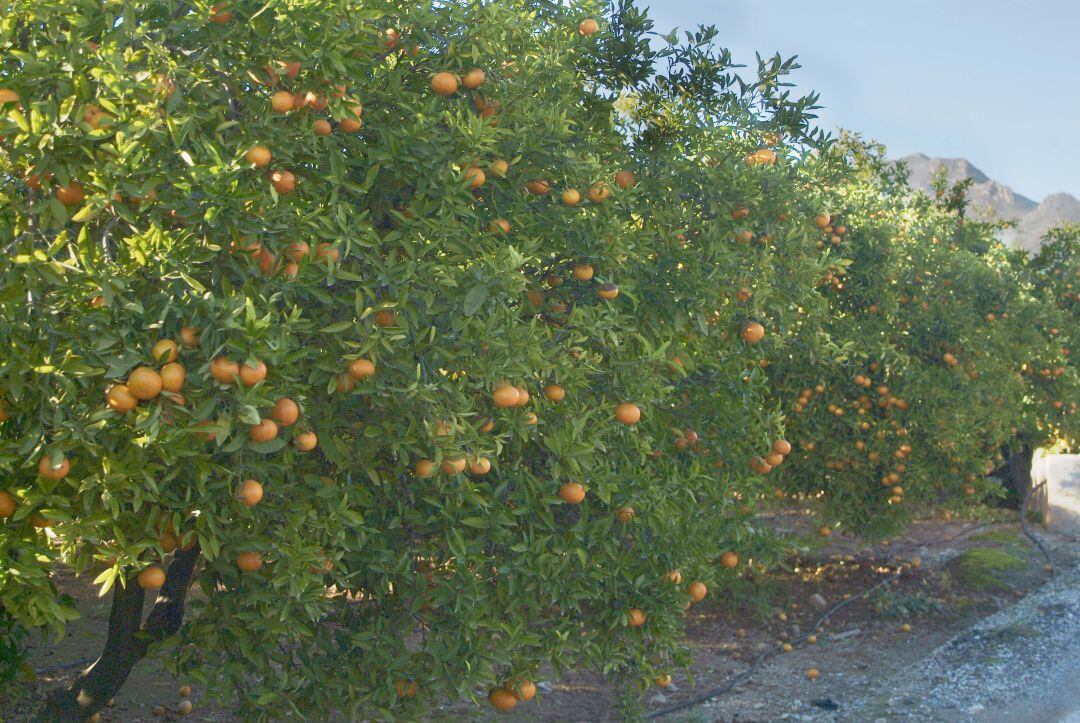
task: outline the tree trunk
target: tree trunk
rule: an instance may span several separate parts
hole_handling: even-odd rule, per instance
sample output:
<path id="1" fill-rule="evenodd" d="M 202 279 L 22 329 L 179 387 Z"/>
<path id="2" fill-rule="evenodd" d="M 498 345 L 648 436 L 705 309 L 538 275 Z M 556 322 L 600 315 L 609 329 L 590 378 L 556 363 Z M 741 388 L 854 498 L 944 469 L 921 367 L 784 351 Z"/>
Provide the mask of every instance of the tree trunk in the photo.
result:
<path id="1" fill-rule="evenodd" d="M 1033 484 L 1031 476 L 1031 471 L 1033 460 L 1033 449 L 1025 443 L 1020 449 L 1009 456 L 1006 467 L 1008 476 L 1006 481 L 1010 492 L 1009 499 L 1017 508 L 1021 506 Z"/>
<path id="2" fill-rule="evenodd" d="M 146 655 L 151 644 L 175 634 L 182 624 L 186 596 L 200 551 L 197 545 L 189 550 L 178 552 L 169 566 L 166 579 L 145 622 L 141 622 L 146 593 L 138 584 L 134 576 L 128 579 L 125 586 L 114 588 L 107 638 L 103 651 L 99 658 L 66 688 L 55 690 L 49 695 L 37 720 L 41 722 L 64 722 L 85 721 L 103 708 L 122 686 L 136 663 Z"/>

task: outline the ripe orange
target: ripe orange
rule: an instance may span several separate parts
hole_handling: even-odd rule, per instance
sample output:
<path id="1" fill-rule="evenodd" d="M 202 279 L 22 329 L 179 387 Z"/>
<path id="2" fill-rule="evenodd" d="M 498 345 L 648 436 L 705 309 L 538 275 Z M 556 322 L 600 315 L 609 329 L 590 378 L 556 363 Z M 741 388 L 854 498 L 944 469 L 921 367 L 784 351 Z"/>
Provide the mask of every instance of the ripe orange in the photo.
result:
<path id="1" fill-rule="evenodd" d="M 232 11 L 228 9 L 228 5 L 223 3 L 212 6 L 210 13 L 209 21 L 216 24 L 224 24 L 230 22 L 233 16 Z"/>
<path id="2" fill-rule="evenodd" d="M 299 417 L 300 411 L 296 402 L 289 397 L 284 397 L 277 400 L 271 412 L 271 416 L 281 427 L 288 427 L 295 423 Z"/>
<path id="3" fill-rule="evenodd" d="M 447 97 L 455 93 L 458 88 L 458 79 L 454 74 L 444 71 L 434 75 L 431 80 L 431 88 L 439 96 Z"/>
<path id="4" fill-rule="evenodd" d="M 565 396 L 565 390 L 562 386 L 553 384 L 545 387 L 544 390 L 545 397 L 549 400 L 557 403 L 562 401 Z"/>
<path id="5" fill-rule="evenodd" d="M 700 602 L 707 596 L 707 587 L 701 581 L 695 581 L 688 586 L 687 591 L 688 594 L 694 602 Z"/>
<path id="6" fill-rule="evenodd" d="M 347 118 L 340 119 L 339 128 L 345 133 L 357 133 L 362 127 L 362 120 L 358 118 Z"/>
<path id="7" fill-rule="evenodd" d="M 287 194 L 295 190 L 297 180 L 294 174 L 287 170 L 274 170 L 269 176 L 270 182 L 279 194 Z"/>
<path id="8" fill-rule="evenodd" d="M 332 263 L 338 262 L 340 258 L 340 251 L 332 244 L 328 242 L 318 243 L 315 256 L 320 260 L 326 259 Z"/>
<path id="9" fill-rule="evenodd" d="M 324 137 L 329 136 L 332 132 L 332 126 L 326 119 L 318 119 L 313 122 L 313 131 L 315 135 Z"/>
<path id="10" fill-rule="evenodd" d="M 0 105 L 8 103 L 19 103 L 19 99 L 16 93 L 9 89 L 0 89 Z"/>
<path id="11" fill-rule="evenodd" d="M 602 285 L 598 291 L 598 295 L 603 299 L 607 300 L 611 300 L 617 297 L 619 293 L 618 285 L 609 282 Z"/>
<path id="12" fill-rule="evenodd" d="M 742 329 L 741 335 L 745 342 L 752 345 L 756 344 L 762 340 L 765 334 L 764 326 L 757 322 L 749 322 Z"/>
<path id="13" fill-rule="evenodd" d="M 163 385 L 163 380 L 159 373 L 150 367 L 139 367 L 131 372 L 127 381 L 127 385 L 131 394 L 137 399 L 145 401 L 157 397 L 161 392 Z"/>
<path id="14" fill-rule="evenodd" d="M 580 34 L 583 36 L 590 36 L 598 31 L 599 25 L 595 19 L 584 19 L 579 25 L 578 28 Z"/>
<path id="15" fill-rule="evenodd" d="M 240 371 L 238 363 L 224 356 L 216 357 L 211 363 L 210 370 L 212 376 L 218 383 L 225 384 L 232 384 L 237 378 Z"/>
<path id="16" fill-rule="evenodd" d="M 238 499 L 243 505 L 248 507 L 256 505 L 262 500 L 264 493 L 263 486 L 257 481 L 253 479 L 248 479 L 243 481 L 238 493 Z"/>
<path id="17" fill-rule="evenodd" d="M 514 691 L 513 691 L 518 700 L 525 702 L 531 701 L 536 695 L 537 689 L 534 683 L 528 680 L 526 680 L 519 683 Z"/>
<path id="18" fill-rule="evenodd" d="M 193 710 L 193 705 L 191 701 L 185 699 L 180 702 L 177 707 L 177 713 L 181 716 L 185 716 L 190 714 Z"/>
<path id="19" fill-rule="evenodd" d="M 174 362 L 177 360 L 179 352 L 178 347 L 175 341 L 168 339 L 162 339 L 155 343 L 151 350 L 151 356 L 157 362 L 161 363 Z"/>
<path id="20" fill-rule="evenodd" d="M 417 462 L 414 468 L 414 473 L 419 477 L 424 478 L 428 478 L 434 475 L 435 471 L 435 465 L 431 460 L 423 459 Z"/>
<path id="21" fill-rule="evenodd" d="M 165 572 L 159 565 L 153 564 L 142 570 L 137 577 L 137 581 L 140 587 L 144 589 L 156 589 L 162 587 L 166 578 Z"/>
<path id="22" fill-rule="evenodd" d="M 253 442 L 260 443 L 269 441 L 277 437 L 278 433 L 278 425 L 272 420 L 268 419 L 264 419 L 257 424 L 249 428 L 249 437 Z"/>
<path id="23" fill-rule="evenodd" d="M 306 242 L 300 241 L 290 243 L 286 250 L 286 255 L 294 262 L 299 262 L 306 257 L 307 257 L 310 252 L 310 247 Z"/>
<path id="24" fill-rule="evenodd" d="M 810 680 L 814 680 L 819 679 L 820 675 L 819 671 L 815 668 L 811 668 L 806 671 L 806 677 Z"/>
<path id="25" fill-rule="evenodd" d="M 594 275 L 594 270 L 592 266 L 588 264 L 579 264 L 574 267 L 572 273 L 576 279 L 583 282 L 591 280 Z"/>
<path id="26" fill-rule="evenodd" d="M 244 572 L 251 572 L 259 570 L 263 565 L 263 560 L 261 554 L 257 552 L 242 552 L 237 555 L 236 559 L 236 563 L 240 570 Z"/>
<path id="27" fill-rule="evenodd" d="M 390 309 L 382 309 L 375 312 L 374 317 L 376 324 L 381 327 L 388 327 L 395 326 L 397 323 L 396 313 Z"/>
<path id="28" fill-rule="evenodd" d="M 0 490 L 0 518 L 6 518 L 11 516 L 14 512 L 17 506 L 15 501 L 12 495 L 6 491 Z"/>
<path id="29" fill-rule="evenodd" d="M 488 699 L 491 705 L 496 709 L 505 711 L 511 709 L 517 705 L 518 699 L 512 692 L 503 688 L 494 688 L 489 691 Z"/>
<path id="30" fill-rule="evenodd" d="M 486 176 L 483 170 L 476 166 L 470 166 L 465 169 L 463 174 L 465 179 L 469 184 L 470 188 L 475 189 L 480 188 L 486 181 Z"/>
<path id="31" fill-rule="evenodd" d="M 260 168 L 265 167 L 269 164 L 272 158 L 272 153 L 267 147 L 260 145 L 255 145 L 248 150 L 245 155 L 246 160 L 253 165 Z M 291 97 L 290 99 L 290 109 L 291 107 Z"/>
<path id="32" fill-rule="evenodd" d="M 766 455 L 764 459 L 767 464 L 772 467 L 775 467 L 779 465 L 784 461 L 784 457 L 780 454 L 775 452 L 771 452 Z"/>
<path id="33" fill-rule="evenodd" d="M 539 195 L 543 195 L 549 193 L 549 183 L 545 180 L 534 180 L 526 182 L 526 188 L 529 193 Z"/>
<path id="34" fill-rule="evenodd" d="M 631 507 L 621 507 L 616 510 L 615 515 L 618 521 L 622 523 L 629 523 L 636 515 L 635 510 Z"/>
<path id="35" fill-rule="evenodd" d="M 625 402 L 618 405 L 615 410 L 615 418 L 621 423 L 627 425 L 634 425 L 640 420 L 641 414 L 641 409 L 634 404 L 629 402 Z"/>
<path id="36" fill-rule="evenodd" d="M 131 393 L 127 385 L 123 384 L 115 384 L 110 387 L 106 393 L 106 398 L 108 406 L 119 413 L 124 414 L 133 410 L 137 407 L 138 401 Z"/>
<path id="37" fill-rule="evenodd" d="M 640 627 L 645 623 L 646 619 L 645 613 L 641 609 L 633 608 L 628 611 L 628 625 L 632 627 Z"/>
<path id="38" fill-rule="evenodd" d="M 672 683 L 672 679 L 670 675 L 657 676 L 659 677 L 654 678 L 654 683 L 659 687 L 665 688 L 669 687 Z"/>
<path id="39" fill-rule="evenodd" d="M 182 365 L 176 362 L 171 362 L 162 367 L 160 374 L 163 389 L 168 392 L 177 393 L 181 390 L 186 380 L 186 370 Z"/>
<path id="40" fill-rule="evenodd" d="M 817 227 L 823 229 L 830 225 L 831 217 L 829 213 L 820 212 L 815 215 L 814 222 Z"/>
<path id="41" fill-rule="evenodd" d="M 520 393 L 518 389 L 510 385 L 503 385 L 496 388 L 492 395 L 493 402 L 497 408 L 507 408 L 519 405 Z"/>
<path id="42" fill-rule="evenodd" d="M 302 452 L 308 452 L 316 448 L 318 444 L 318 437 L 312 432 L 307 432 L 297 435 L 294 440 L 294 443 L 298 450 Z"/>
<path id="43" fill-rule="evenodd" d="M 636 184 L 636 178 L 634 173 L 629 170 L 620 170 L 615 175 L 615 182 L 618 187 L 623 190 L 632 187 Z"/>
<path id="44" fill-rule="evenodd" d="M 832 535 L 832 529 L 827 526 L 821 526 L 818 531 L 820 536 L 827 538 Z"/>
<path id="45" fill-rule="evenodd" d="M 486 458 L 482 457 L 478 457 L 469 462 L 469 473 L 480 476 L 485 475 L 491 471 L 491 462 Z"/>
<path id="46" fill-rule="evenodd" d="M 494 176 L 501 178 L 505 177 L 509 168 L 509 162 L 502 158 L 492 161 L 489 168 Z"/>
<path id="47" fill-rule="evenodd" d="M 462 85 L 467 89 L 474 90 L 484 83 L 485 79 L 485 74 L 483 70 L 479 68 L 473 68 L 462 77 Z"/>
<path id="48" fill-rule="evenodd" d="M 681 584 L 682 580 L 682 576 L 680 570 L 671 570 L 664 575 L 665 579 L 669 581 L 673 584 L 677 585 Z"/>
<path id="49" fill-rule="evenodd" d="M 286 91 L 277 91 L 271 97 L 271 106 L 274 111 L 280 113 L 286 113 L 294 109 L 294 98 L 292 94 Z"/>
<path id="50" fill-rule="evenodd" d="M 570 482 L 562 484 L 558 493 L 561 498 L 567 503 L 576 505 L 581 503 L 585 499 L 586 493 L 585 489 L 580 483 L 574 482 Z"/>
<path id="51" fill-rule="evenodd" d="M 733 569 L 737 567 L 739 563 L 739 557 L 734 551 L 725 551 L 721 557 L 721 566 L 727 569 Z"/>
<path id="52" fill-rule="evenodd" d="M 85 199 L 85 194 L 83 186 L 78 181 L 71 181 L 67 186 L 57 186 L 55 193 L 57 199 L 63 206 L 75 206 L 81 204 Z"/>
<path id="53" fill-rule="evenodd" d="M 265 379 L 267 375 L 267 367 L 264 362 L 257 360 L 254 366 L 246 362 L 239 366 L 239 376 L 243 385 L 250 387 Z"/>
<path id="54" fill-rule="evenodd" d="M 580 192 L 573 188 L 567 189 L 562 193 L 562 199 L 563 203 L 569 206 L 576 206 L 580 203 L 581 197 Z"/>
<path id="55" fill-rule="evenodd" d="M 396 693 L 399 698 L 406 697 L 415 697 L 418 689 L 416 681 L 407 681 L 403 679 L 399 679 L 395 681 L 395 687 Z"/>
<path id="56" fill-rule="evenodd" d="M 182 344 L 189 347 L 194 347 L 198 345 L 199 341 L 198 331 L 194 328 L 189 326 L 183 326 L 180 331 L 180 339 Z"/>
<path id="57" fill-rule="evenodd" d="M 463 458 L 456 458 L 454 459 L 448 458 L 443 460 L 441 467 L 441 469 L 444 473 L 449 475 L 460 474 L 464 472 L 467 466 L 467 461 Z"/>
<path id="58" fill-rule="evenodd" d="M 494 233 L 500 231 L 505 234 L 509 233 L 511 229 L 511 224 L 506 218 L 497 218 L 490 223 L 488 228 L 490 232 Z"/>
<path id="59" fill-rule="evenodd" d="M 777 453 L 785 456 L 791 453 L 792 447 L 786 440 L 781 439 L 775 441 L 772 446 L 772 450 Z"/>
<path id="60" fill-rule="evenodd" d="M 594 203 L 600 203 L 606 200 L 610 194 L 610 190 L 606 184 L 602 182 L 597 182 L 591 186 L 587 192 L 587 197 L 590 202 Z"/>

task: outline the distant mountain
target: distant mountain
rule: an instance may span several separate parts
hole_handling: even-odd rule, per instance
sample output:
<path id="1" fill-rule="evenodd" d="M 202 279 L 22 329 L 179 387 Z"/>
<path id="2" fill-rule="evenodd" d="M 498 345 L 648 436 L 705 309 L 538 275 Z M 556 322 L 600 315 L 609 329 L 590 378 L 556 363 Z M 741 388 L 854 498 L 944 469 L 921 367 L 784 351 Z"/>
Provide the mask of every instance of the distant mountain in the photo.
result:
<path id="1" fill-rule="evenodd" d="M 939 167 L 944 167 L 950 183 L 969 177 L 973 182 L 970 194 L 972 207 L 978 217 L 1001 219 L 1014 219 L 1019 222 L 1018 227 L 1005 233 L 1003 239 L 1006 243 L 1032 251 L 1038 248 L 1041 238 L 1049 229 L 1066 222 L 1080 223 L 1080 200 L 1067 193 L 1052 194 L 1039 203 L 1017 193 L 1007 186 L 991 179 L 965 159 L 955 158 L 950 159 L 932 158 L 920 153 L 907 156 L 902 159 L 908 166 L 910 182 L 915 188 L 932 192 L 931 179 Z"/>

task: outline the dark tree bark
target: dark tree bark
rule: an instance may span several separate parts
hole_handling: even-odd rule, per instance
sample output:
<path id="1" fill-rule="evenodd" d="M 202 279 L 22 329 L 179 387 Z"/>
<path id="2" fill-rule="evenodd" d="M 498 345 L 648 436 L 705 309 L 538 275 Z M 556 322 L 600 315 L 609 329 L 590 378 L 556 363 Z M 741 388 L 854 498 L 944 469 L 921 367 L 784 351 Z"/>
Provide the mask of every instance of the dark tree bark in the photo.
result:
<path id="1" fill-rule="evenodd" d="M 197 545 L 189 550 L 177 552 L 166 573 L 166 579 L 146 620 L 142 621 L 146 593 L 133 576 L 126 581 L 126 586 L 114 588 L 106 643 L 101 656 L 66 688 L 55 690 L 47 698 L 37 720 L 41 722 L 65 722 L 85 721 L 103 708 L 122 686 L 136 663 L 144 657 L 152 644 L 177 633 L 182 623 L 186 597 L 200 550 Z"/>
<path id="2" fill-rule="evenodd" d="M 1017 509 L 1022 505 L 1033 485 L 1031 474 L 1034 450 L 1025 443 L 1019 450 L 1010 455 L 1006 463 L 1007 473 L 1007 483 L 1010 491 L 1009 500 Z"/>

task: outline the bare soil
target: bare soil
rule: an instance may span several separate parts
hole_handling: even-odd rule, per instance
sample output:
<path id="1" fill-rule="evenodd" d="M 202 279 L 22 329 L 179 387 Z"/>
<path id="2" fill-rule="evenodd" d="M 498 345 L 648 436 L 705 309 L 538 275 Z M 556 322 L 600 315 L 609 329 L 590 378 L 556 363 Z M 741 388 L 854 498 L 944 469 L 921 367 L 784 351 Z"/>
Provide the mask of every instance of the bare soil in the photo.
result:
<path id="1" fill-rule="evenodd" d="M 928 519 L 915 522 L 900 539 L 873 544 L 841 534 L 825 539 L 813 535 L 811 520 L 796 510 L 771 520 L 801 545 L 785 570 L 745 579 L 734 596 L 713 597 L 689 610 L 687 632 L 694 659 L 691 670 L 676 672 L 671 688 L 651 688 L 644 698 L 646 715 L 662 714 L 671 721 L 771 721 L 785 718 L 809 720 L 833 710 L 842 720 L 844 707 L 902 671 L 912 668 L 951 636 L 1041 586 L 1048 578 L 1036 549 L 1021 535 L 1017 522 L 987 522 Z M 27 721 L 45 691 L 68 681 L 96 657 L 104 641 L 109 598 L 98 598 L 88 579 L 60 577 L 60 589 L 75 599 L 83 617 L 71 623 L 63 641 L 35 636 L 28 650 L 27 666 L 35 677 L 7 684 L 0 692 L 0 721 Z M 522 721 L 616 721 L 618 691 L 610 681 L 586 671 L 561 679 L 540 681 L 537 699 L 497 718 Z M 161 672 L 154 660 L 139 665 L 111 707 L 102 713 L 105 721 L 175 720 L 181 681 Z M 976 548 L 1002 551 L 1024 562 L 1012 568 L 986 571 L 965 567 L 965 554 Z M 430 719 L 494 720 L 496 716 L 486 705 L 458 704 L 432 709 Z M 202 691 L 194 691 L 195 712 L 183 719 L 193 721 L 236 721 L 225 709 L 200 700 Z M 806 678 L 811 667 L 821 672 L 817 681 Z M 708 692 L 732 688 L 705 701 Z M 157 705 L 166 709 L 162 717 L 152 711 Z M 785 642 L 792 646 L 791 652 L 781 652 Z M 805 640 L 814 633 L 816 644 Z"/>

